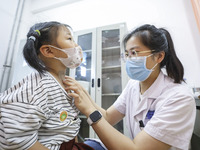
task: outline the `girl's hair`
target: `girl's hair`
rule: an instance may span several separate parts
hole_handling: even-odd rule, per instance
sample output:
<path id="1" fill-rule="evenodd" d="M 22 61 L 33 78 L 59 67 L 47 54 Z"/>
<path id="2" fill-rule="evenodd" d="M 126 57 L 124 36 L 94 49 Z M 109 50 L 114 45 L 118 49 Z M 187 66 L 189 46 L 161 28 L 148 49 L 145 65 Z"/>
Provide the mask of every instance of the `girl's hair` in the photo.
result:
<path id="1" fill-rule="evenodd" d="M 184 69 L 182 64 L 178 58 L 175 52 L 174 45 L 171 37 L 169 32 L 166 29 L 162 28 L 157 28 L 153 25 L 146 24 L 144 25 L 139 27 L 126 35 L 123 40 L 123 44 L 124 48 L 126 48 L 126 44 L 129 39 L 133 36 L 139 38 L 142 43 L 147 47 L 152 50 L 156 50 L 152 53 L 156 53 L 162 51 L 166 52 L 165 53 L 165 56 L 163 60 L 160 65 L 160 68 L 162 68 L 166 66 L 167 75 L 173 79 L 174 79 L 174 83 L 180 83 L 183 81 Z"/>
<path id="2" fill-rule="evenodd" d="M 63 26 L 71 28 L 69 25 L 58 23 L 60 22 L 50 21 L 52 22 L 48 22 L 38 23 L 31 27 L 27 35 L 27 40 L 25 45 L 23 49 L 23 55 L 26 61 L 29 65 L 35 69 L 40 73 L 45 73 L 43 72 L 47 71 L 47 68 L 43 62 L 38 56 L 38 55 L 40 52 L 40 48 L 42 45 L 46 45 L 54 43 L 55 44 L 56 44 L 57 32 L 59 28 L 59 27 Z"/>

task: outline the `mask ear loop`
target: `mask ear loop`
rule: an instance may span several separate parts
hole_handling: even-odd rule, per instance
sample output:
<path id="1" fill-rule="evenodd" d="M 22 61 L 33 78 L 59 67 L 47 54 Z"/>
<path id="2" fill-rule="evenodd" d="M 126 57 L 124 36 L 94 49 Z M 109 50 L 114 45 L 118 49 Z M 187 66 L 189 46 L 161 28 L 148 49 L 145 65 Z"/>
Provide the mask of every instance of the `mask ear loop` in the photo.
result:
<path id="1" fill-rule="evenodd" d="M 72 57 L 68 55 L 70 54 L 67 53 L 68 52 L 64 50 L 59 48 L 52 45 L 47 45 L 49 46 L 56 49 L 61 51 L 65 53 L 66 54 L 67 54 L 67 58 L 68 58 Z M 55 59 L 60 60 L 60 58 L 56 57 L 54 57 Z M 62 58 L 61 57 L 61 59 L 62 59 Z"/>
<path id="2" fill-rule="evenodd" d="M 154 69 L 158 64 L 157 62 L 151 70 L 154 71 Z"/>
<path id="3" fill-rule="evenodd" d="M 47 45 L 53 48 L 57 49 L 64 52 L 64 50 L 59 48 L 52 45 Z"/>
<path id="4" fill-rule="evenodd" d="M 120 56 L 121 59 L 125 64 L 127 60 L 127 58 L 126 58 L 124 53 L 121 53 Z"/>
<path id="5" fill-rule="evenodd" d="M 151 69 L 147 69 L 153 71 L 154 71 L 154 69 L 158 64 L 157 62 Z M 147 58 L 153 55 L 153 54 L 148 55 L 150 56 L 146 56 L 146 57 Z M 145 58 L 145 66 L 147 70 L 146 64 L 146 60 Z"/>

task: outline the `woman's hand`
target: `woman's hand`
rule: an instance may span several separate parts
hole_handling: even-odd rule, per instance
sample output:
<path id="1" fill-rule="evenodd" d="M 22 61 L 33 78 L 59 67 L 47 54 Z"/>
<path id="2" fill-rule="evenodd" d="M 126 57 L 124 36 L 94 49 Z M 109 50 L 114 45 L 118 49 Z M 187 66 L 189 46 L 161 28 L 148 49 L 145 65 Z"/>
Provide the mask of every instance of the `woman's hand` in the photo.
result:
<path id="1" fill-rule="evenodd" d="M 68 91 L 68 95 L 73 97 L 75 101 L 76 102 L 74 102 L 76 106 L 81 112 L 82 113 L 88 117 L 92 112 L 96 110 L 96 109 L 92 103 L 92 100 L 90 96 L 86 90 L 74 79 L 68 76 L 66 76 L 64 81 L 63 82 L 66 86 L 65 90 L 67 91 L 70 90 L 74 92 L 69 93 Z"/>

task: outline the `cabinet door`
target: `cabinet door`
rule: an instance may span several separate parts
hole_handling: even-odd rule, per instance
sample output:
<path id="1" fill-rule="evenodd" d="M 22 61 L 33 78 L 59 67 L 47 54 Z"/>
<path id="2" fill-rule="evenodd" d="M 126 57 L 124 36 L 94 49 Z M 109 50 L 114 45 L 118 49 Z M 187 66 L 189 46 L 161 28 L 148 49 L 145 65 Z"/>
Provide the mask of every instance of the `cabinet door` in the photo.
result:
<path id="1" fill-rule="evenodd" d="M 122 75 L 123 75 L 124 69 L 123 65 L 121 61 L 121 41 L 125 33 L 125 24 L 116 24 L 118 25 L 113 25 L 102 27 L 97 29 L 97 82 L 97 95 L 96 97 L 98 105 L 99 105 L 105 109 L 109 108 L 115 101 L 121 93 L 124 86 Z M 120 132 L 124 133 L 123 122 L 124 121 L 120 121 L 115 127 Z"/>
<path id="2" fill-rule="evenodd" d="M 78 45 L 80 45 L 83 51 L 83 59 L 82 63 L 78 68 L 70 70 L 70 75 L 75 77 L 76 80 L 88 91 L 94 101 L 95 99 L 95 86 L 94 88 L 95 82 L 95 75 L 96 69 L 95 71 L 96 61 L 96 29 L 91 29 L 93 30 L 89 30 L 79 31 L 75 32 L 75 41 L 76 41 Z M 81 127 L 79 134 L 79 141 L 81 141 L 85 138 L 92 137 L 94 137 L 94 132 L 92 128 L 91 129 L 87 123 L 86 118 L 84 115 L 80 114 L 80 116 L 79 116 L 81 119 L 82 120 Z"/>

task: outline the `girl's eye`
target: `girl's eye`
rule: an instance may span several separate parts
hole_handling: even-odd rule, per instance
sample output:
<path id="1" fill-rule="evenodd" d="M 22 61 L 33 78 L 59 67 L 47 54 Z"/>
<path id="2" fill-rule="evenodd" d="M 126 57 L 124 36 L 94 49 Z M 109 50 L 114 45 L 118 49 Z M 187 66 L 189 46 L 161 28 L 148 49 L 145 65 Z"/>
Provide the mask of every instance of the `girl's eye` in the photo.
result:
<path id="1" fill-rule="evenodd" d="M 72 40 L 72 38 L 68 38 L 68 40 Z"/>

